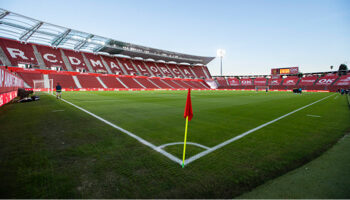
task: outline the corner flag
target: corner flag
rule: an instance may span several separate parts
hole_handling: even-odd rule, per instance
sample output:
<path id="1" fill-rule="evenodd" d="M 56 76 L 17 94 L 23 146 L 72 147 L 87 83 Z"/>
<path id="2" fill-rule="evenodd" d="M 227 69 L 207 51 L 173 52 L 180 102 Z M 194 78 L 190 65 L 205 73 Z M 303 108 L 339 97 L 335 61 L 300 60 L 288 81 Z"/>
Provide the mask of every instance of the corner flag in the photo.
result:
<path id="1" fill-rule="evenodd" d="M 183 157 L 182 168 L 184 168 L 185 155 L 186 147 L 187 133 L 188 125 L 188 121 L 192 121 L 191 120 L 193 116 L 192 106 L 191 99 L 191 90 L 189 87 L 188 91 L 186 103 L 184 114 L 184 118 L 186 118 L 185 133 L 184 142 Z"/>
<path id="2" fill-rule="evenodd" d="M 193 116 L 192 106 L 191 101 L 191 90 L 189 87 L 188 91 L 186 103 L 184 114 L 184 118 L 188 117 L 189 118 L 188 121 L 192 121 L 191 120 Z"/>

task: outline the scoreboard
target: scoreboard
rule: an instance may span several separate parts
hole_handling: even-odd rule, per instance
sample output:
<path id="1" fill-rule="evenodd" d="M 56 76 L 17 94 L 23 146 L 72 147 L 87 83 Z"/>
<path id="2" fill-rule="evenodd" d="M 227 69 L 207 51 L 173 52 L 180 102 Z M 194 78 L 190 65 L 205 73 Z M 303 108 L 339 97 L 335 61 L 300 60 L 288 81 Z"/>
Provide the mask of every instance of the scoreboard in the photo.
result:
<path id="1" fill-rule="evenodd" d="M 298 74 L 299 72 L 299 68 L 297 67 L 290 67 L 286 68 L 273 68 L 271 69 L 271 73 L 272 75 L 283 74 Z"/>

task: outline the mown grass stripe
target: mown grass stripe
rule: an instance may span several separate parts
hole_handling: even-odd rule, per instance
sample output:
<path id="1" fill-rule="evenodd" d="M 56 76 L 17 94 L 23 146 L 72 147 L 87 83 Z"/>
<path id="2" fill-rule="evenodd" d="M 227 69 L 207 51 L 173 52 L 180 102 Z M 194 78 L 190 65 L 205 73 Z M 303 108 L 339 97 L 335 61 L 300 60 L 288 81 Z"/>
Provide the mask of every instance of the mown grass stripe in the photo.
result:
<path id="1" fill-rule="evenodd" d="M 105 123 L 115 128 L 124 133 L 137 140 L 141 143 L 149 147 L 162 154 L 171 160 L 181 165 L 182 161 L 178 158 L 167 152 L 159 148 L 151 143 L 132 133 L 110 122 L 106 120 L 101 117 L 94 114 L 64 99 L 61 99 L 61 100 L 86 113 Z"/>
<path id="2" fill-rule="evenodd" d="M 208 150 L 202 152 L 186 160 L 185 161 L 185 165 L 186 165 L 208 154 L 229 144 L 244 137 L 249 134 L 254 132 L 277 121 L 286 117 L 292 114 L 308 107 L 319 102 L 328 98 L 335 95 L 336 94 L 332 94 L 307 105 L 297 109 L 284 115 L 277 118 L 273 120 L 263 124 L 257 127 L 243 133 L 226 141 L 219 144 L 213 147 Z"/>

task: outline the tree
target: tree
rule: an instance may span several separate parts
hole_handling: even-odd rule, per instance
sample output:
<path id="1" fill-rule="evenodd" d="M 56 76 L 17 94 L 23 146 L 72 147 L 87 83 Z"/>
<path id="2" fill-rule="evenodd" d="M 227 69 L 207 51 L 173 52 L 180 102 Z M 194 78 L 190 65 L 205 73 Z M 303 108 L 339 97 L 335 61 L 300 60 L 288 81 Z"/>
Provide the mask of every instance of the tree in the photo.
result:
<path id="1" fill-rule="evenodd" d="M 338 73 L 340 75 L 346 75 L 347 74 L 348 68 L 346 64 L 342 64 L 339 66 Z"/>

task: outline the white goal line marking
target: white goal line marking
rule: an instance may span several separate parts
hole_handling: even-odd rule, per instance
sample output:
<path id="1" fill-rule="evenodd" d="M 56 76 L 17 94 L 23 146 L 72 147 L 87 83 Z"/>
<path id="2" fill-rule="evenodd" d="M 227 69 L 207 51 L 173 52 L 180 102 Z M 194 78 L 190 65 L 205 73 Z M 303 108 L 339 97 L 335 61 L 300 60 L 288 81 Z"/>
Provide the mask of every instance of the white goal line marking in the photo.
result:
<path id="1" fill-rule="evenodd" d="M 110 122 L 78 106 L 66 100 L 62 99 L 61 100 L 63 101 L 90 115 L 103 122 L 115 128 L 124 133 L 137 140 L 141 143 L 149 147 L 162 154 L 171 160 L 181 165 L 183 161 L 176 157 L 160 148 L 159 148 L 151 143 L 132 133 Z"/>
<path id="2" fill-rule="evenodd" d="M 259 126 L 243 133 L 226 141 L 219 144 L 209 149 L 187 159 L 186 159 L 184 164 L 186 165 L 208 154 L 231 143 L 242 138 L 247 135 L 256 131 L 277 121 L 286 117 L 292 114 L 308 107 L 323 100 L 335 95 L 336 94 L 333 94 L 318 100 L 314 102 L 302 107 L 295 110 L 277 118 L 273 120 Z"/>

